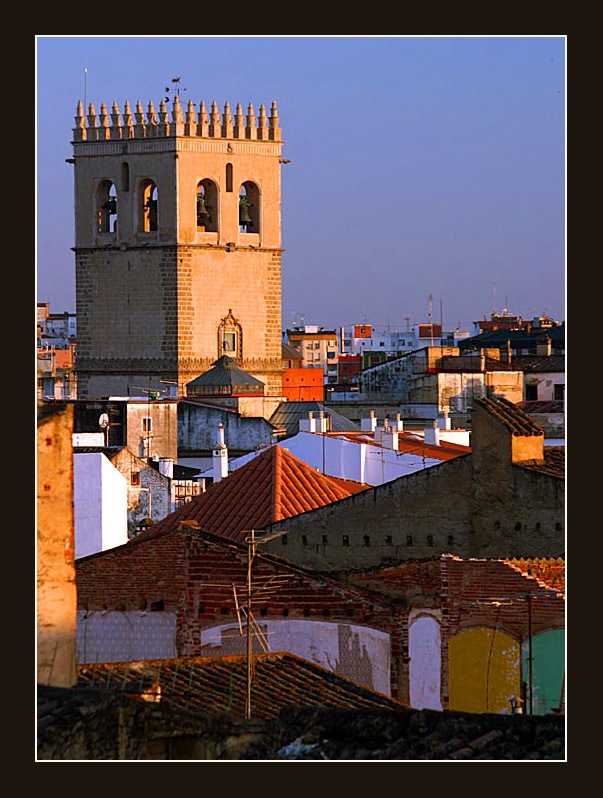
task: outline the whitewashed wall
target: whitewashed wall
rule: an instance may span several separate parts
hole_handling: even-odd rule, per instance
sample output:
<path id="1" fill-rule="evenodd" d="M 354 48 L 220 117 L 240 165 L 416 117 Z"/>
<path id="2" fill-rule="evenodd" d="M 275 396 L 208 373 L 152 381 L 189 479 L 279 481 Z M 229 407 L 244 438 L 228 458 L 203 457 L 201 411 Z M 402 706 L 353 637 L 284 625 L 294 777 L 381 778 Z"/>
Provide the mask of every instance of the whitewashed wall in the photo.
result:
<path id="1" fill-rule="evenodd" d="M 75 559 L 127 543 L 127 482 L 123 476 L 101 452 L 95 453 L 74 453 L 74 509 L 75 531 Z"/>
<path id="2" fill-rule="evenodd" d="M 292 620 L 259 621 L 259 625 L 267 641 L 269 651 L 276 652 L 286 651 L 319 665 L 349 680 L 387 695 L 391 696 L 390 657 L 390 636 L 382 631 L 361 626 L 314 621 Z M 245 653 L 246 648 L 245 626 L 242 635 L 237 624 L 228 624 L 201 631 L 201 656 L 222 656 Z M 256 638 L 253 648 L 254 652 L 263 651 Z"/>
<path id="3" fill-rule="evenodd" d="M 410 706 L 415 709 L 425 709 L 442 710 L 441 695 L 441 639 L 439 614 L 435 611 L 429 614 L 422 611 L 412 611 L 409 615 L 409 680 Z"/>
<path id="4" fill-rule="evenodd" d="M 307 432 L 301 432 L 278 444 L 311 467 L 330 476 L 362 482 L 371 485 L 379 485 L 422 469 L 438 465 L 442 462 L 432 458 L 422 458 L 419 445 L 417 454 L 398 452 L 364 442 L 350 441 L 343 438 L 329 437 Z M 249 461 L 260 452 L 242 456 L 230 461 L 229 466 L 231 470 L 235 470 Z"/>
<path id="5" fill-rule="evenodd" d="M 77 663 L 82 664 L 100 662 L 117 662 L 150 659 L 177 658 L 176 641 L 176 624 L 177 616 L 175 612 L 153 612 L 133 611 L 127 612 L 77 611 L 77 636 L 76 649 Z"/>

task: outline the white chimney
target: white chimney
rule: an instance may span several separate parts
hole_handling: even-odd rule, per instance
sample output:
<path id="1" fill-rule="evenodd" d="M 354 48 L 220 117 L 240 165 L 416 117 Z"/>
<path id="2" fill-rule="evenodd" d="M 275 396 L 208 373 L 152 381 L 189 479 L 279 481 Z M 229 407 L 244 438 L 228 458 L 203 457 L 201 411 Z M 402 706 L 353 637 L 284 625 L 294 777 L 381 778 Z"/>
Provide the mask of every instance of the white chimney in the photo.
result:
<path id="1" fill-rule="evenodd" d="M 326 433 L 327 429 L 327 419 L 325 415 L 324 411 L 320 411 L 319 414 L 319 427 L 318 431 L 322 433 Z"/>
<path id="2" fill-rule="evenodd" d="M 424 428 L 424 440 L 426 444 L 435 445 L 440 445 L 440 429 L 437 424 L 435 419 L 431 428 Z"/>
<path id="3" fill-rule="evenodd" d="M 224 438 L 224 426 L 221 422 L 218 426 L 218 432 L 219 440 L 218 444 L 212 453 L 213 475 L 213 480 L 215 484 L 222 479 L 228 476 L 228 452 Z"/>
<path id="4" fill-rule="evenodd" d="M 308 411 L 308 419 L 300 418 L 299 423 L 299 430 L 301 431 L 316 432 L 316 420 L 313 415 L 313 411 Z"/>
<path id="5" fill-rule="evenodd" d="M 377 424 L 377 420 L 375 417 L 375 411 L 371 410 L 368 418 L 361 418 L 361 430 L 368 432 L 375 432 Z"/>
<path id="6" fill-rule="evenodd" d="M 398 447 L 398 431 L 395 427 L 391 426 L 387 426 L 382 428 L 381 440 L 382 445 L 387 448 L 392 449 L 397 451 Z"/>
<path id="7" fill-rule="evenodd" d="M 165 476 L 171 479 L 173 478 L 173 470 L 174 462 L 173 458 L 161 457 L 159 460 L 159 472 Z"/>
<path id="8" fill-rule="evenodd" d="M 397 412 L 395 420 L 390 426 L 394 428 L 397 432 L 403 431 L 404 427 L 404 423 L 401 419 L 401 414 Z"/>
<path id="9" fill-rule="evenodd" d="M 437 428 L 445 430 L 451 430 L 451 420 L 448 416 L 448 410 L 446 407 L 443 411 L 443 417 L 437 418 Z"/>

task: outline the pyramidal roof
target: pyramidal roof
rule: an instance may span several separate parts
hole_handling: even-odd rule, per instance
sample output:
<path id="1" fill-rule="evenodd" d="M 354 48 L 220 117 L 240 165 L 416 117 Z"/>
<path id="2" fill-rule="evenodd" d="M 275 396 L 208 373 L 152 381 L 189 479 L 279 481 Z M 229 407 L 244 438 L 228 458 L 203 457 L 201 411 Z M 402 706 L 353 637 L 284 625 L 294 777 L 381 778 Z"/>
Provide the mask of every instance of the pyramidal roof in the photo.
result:
<path id="1" fill-rule="evenodd" d="M 355 493 L 370 488 L 367 484 L 327 476 L 315 470 L 280 446 L 272 446 L 189 502 L 136 537 L 132 542 L 148 539 L 175 528 L 183 521 L 196 521 L 203 530 L 242 541 L 251 529 L 264 529 L 272 524 L 345 498 Z"/>
<path id="2" fill-rule="evenodd" d="M 263 392 L 265 385 L 262 381 L 254 377 L 241 369 L 238 362 L 226 355 L 224 355 L 212 363 L 212 368 L 207 371 L 187 384 L 187 387 L 197 388 L 221 386 L 237 387 L 244 386 L 255 386 Z"/>

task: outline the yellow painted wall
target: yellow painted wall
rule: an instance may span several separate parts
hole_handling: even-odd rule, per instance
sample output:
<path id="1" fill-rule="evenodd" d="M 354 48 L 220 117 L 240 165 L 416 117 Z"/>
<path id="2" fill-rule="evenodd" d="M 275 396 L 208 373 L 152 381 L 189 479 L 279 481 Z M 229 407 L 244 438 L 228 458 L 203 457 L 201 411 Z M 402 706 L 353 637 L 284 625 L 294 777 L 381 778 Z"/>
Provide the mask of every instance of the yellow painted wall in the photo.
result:
<path id="1" fill-rule="evenodd" d="M 449 709 L 454 711 L 506 713 L 510 711 L 509 697 L 520 695 L 520 652 L 518 642 L 503 632 L 490 628 L 477 628 L 460 632 L 449 641 Z"/>

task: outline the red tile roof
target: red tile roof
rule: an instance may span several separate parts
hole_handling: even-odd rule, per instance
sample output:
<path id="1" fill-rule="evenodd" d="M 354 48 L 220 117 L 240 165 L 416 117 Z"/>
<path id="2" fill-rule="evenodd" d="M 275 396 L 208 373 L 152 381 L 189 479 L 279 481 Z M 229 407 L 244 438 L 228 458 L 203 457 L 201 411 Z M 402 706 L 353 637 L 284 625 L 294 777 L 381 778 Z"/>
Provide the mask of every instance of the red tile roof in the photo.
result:
<path id="1" fill-rule="evenodd" d="M 247 691 L 247 661 L 245 656 L 211 657 L 80 665 L 78 686 L 88 685 L 118 690 L 136 697 L 145 696 L 148 701 L 154 696 L 162 703 L 171 704 L 181 709 L 214 717 L 228 717 L 238 720 L 244 719 Z M 386 709 L 400 711 L 406 708 L 403 704 L 382 694 L 353 683 L 320 666 L 287 652 L 258 654 L 253 659 L 253 674 L 251 694 L 252 717 L 257 718 L 277 718 L 284 707 L 332 707 L 364 709 Z"/>
<path id="2" fill-rule="evenodd" d="M 561 557 L 556 558 L 508 558 L 503 561 L 521 572 L 537 579 L 543 586 L 557 590 L 561 593 L 565 595 L 565 560 Z"/>
<path id="3" fill-rule="evenodd" d="M 423 455 L 428 458 L 446 461 L 462 455 L 471 454 L 471 447 L 442 440 L 439 445 L 425 443 L 423 439 L 412 432 L 403 430 L 398 433 L 398 452 Z M 365 431 L 353 432 L 323 433 L 329 437 L 342 438 L 353 442 L 368 443 L 372 446 L 388 449 L 389 448 L 374 440 L 374 433 Z"/>
<path id="4" fill-rule="evenodd" d="M 486 409 L 492 416 L 496 418 L 509 429 L 514 436 L 540 436 L 544 434 L 543 429 L 538 425 L 515 404 L 503 397 L 495 398 L 484 398 L 476 400 L 476 404 Z"/>
<path id="5" fill-rule="evenodd" d="M 222 480 L 136 537 L 134 541 L 150 539 L 165 531 L 175 528 L 183 521 L 196 521 L 201 529 L 238 540 L 243 540 L 251 529 L 264 529 L 272 524 L 340 500 L 370 487 L 363 483 L 326 476 L 315 470 L 280 446 L 274 446 L 265 450 Z"/>

